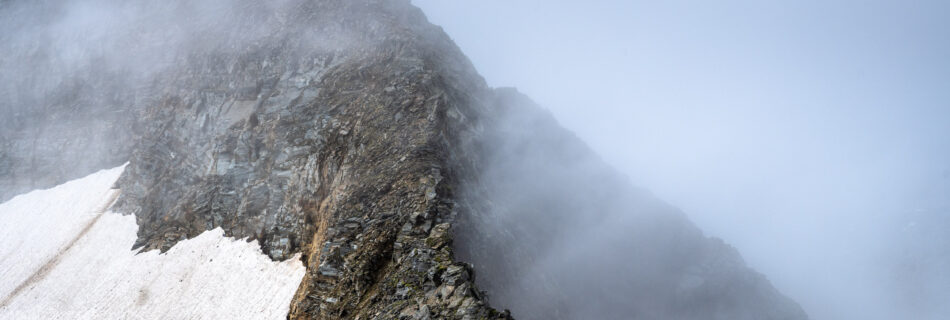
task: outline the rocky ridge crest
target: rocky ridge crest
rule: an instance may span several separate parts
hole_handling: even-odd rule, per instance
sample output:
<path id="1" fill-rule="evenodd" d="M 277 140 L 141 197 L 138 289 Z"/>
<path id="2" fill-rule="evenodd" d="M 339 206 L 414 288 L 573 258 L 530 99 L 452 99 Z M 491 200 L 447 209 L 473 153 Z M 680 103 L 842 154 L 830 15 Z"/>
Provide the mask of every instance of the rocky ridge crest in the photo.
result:
<path id="1" fill-rule="evenodd" d="M 116 186 L 124 190 L 113 210 L 135 215 L 139 226 L 138 249 L 166 251 L 177 242 L 221 226 L 228 236 L 258 240 L 266 254 L 277 261 L 301 254 L 308 271 L 291 306 L 290 319 L 504 319 L 511 315 L 489 307 L 488 293 L 526 318 L 584 318 L 596 309 L 633 300 L 631 313 L 600 315 L 608 319 L 632 315 L 689 319 L 713 314 L 722 319 L 804 319 L 804 312 L 743 264 L 735 251 L 723 243 L 707 240 L 684 216 L 626 183 L 528 99 L 511 90 L 489 88 L 453 42 L 406 0 L 362 0 L 358 1 L 286 1 L 277 6 L 251 1 L 231 1 L 226 7 L 239 23 L 203 26 L 204 33 L 170 36 L 160 29 L 150 38 L 128 40 L 147 48 L 178 48 L 153 60 L 158 67 L 130 75 L 135 66 L 89 63 L 69 72 L 47 89 L 55 95 L 22 95 L 11 101 L 39 108 L 19 109 L 9 104 L 2 109 L 12 115 L 0 128 L 0 183 L 4 197 L 126 161 L 130 162 Z M 613 296 L 594 297 L 606 304 L 577 308 L 571 295 L 587 295 L 591 287 L 577 284 L 568 271 L 530 272 L 530 266 L 572 231 L 557 228 L 565 223 L 524 224 L 502 212 L 528 214 L 543 222 L 545 207 L 521 207 L 497 190 L 525 184 L 521 180 L 596 166 L 595 175 L 577 181 L 597 187 L 587 191 L 538 189 L 534 203 L 553 197 L 586 199 L 557 205 L 577 210 L 580 221 L 601 221 L 611 215 L 580 215 L 639 207 L 649 222 L 623 239 L 609 239 L 604 249 L 652 252 L 643 258 L 670 259 L 674 275 L 650 282 L 649 266 L 624 276 Z M 40 60 L 55 47 L 13 41 L 6 50 Z M 497 150 L 525 150 L 518 159 L 548 159 L 554 166 L 496 157 Z M 37 71 L 36 79 L 10 80 L 7 95 L 57 72 Z M 187 17 L 204 12 L 172 0 L 163 10 Z M 501 166 L 529 170 L 518 178 L 492 170 Z M 659 238 L 646 230 L 661 224 L 675 231 Z M 555 216 L 561 223 L 573 219 L 569 213 Z M 649 248 L 658 243 L 674 243 L 676 247 Z M 646 310 L 656 304 L 672 310 Z M 675 311 L 681 306 L 697 314 Z M 0 61 L 4 68 L 16 60 Z"/>

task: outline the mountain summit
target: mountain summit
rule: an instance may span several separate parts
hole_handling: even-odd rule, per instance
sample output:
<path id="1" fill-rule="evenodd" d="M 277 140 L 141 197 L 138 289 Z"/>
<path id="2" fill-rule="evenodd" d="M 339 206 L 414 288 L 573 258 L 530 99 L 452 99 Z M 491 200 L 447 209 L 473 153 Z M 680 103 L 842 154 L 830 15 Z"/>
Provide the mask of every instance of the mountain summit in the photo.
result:
<path id="1" fill-rule="evenodd" d="M 0 36 L 0 93 L 7 97 L 0 104 L 0 202 L 30 190 L 50 187 L 128 162 L 114 186 L 120 190 L 111 211 L 134 216 L 138 229 L 132 250 L 168 252 L 212 230 L 223 229 L 223 236 L 256 241 L 263 254 L 276 261 L 299 259 L 307 269 L 288 307 L 291 319 L 807 319 L 801 308 L 772 287 L 765 277 L 746 267 L 736 250 L 717 239 L 706 238 L 680 211 L 635 187 L 542 109 L 514 89 L 491 89 L 449 37 L 406 0 L 154 1 L 0 1 L 0 25 L 11 31 Z M 18 252 L 3 265 L 31 252 Z"/>

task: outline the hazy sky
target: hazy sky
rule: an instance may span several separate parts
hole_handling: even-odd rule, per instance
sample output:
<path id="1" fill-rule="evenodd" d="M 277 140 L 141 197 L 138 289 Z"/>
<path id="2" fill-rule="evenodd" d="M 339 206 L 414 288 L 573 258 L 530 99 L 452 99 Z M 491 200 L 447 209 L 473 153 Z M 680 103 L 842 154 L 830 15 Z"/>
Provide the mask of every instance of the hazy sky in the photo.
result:
<path id="1" fill-rule="evenodd" d="M 687 212 L 709 235 L 721 237 L 739 248 L 751 266 L 768 275 L 778 288 L 801 303 L 814 319 L 893 319 L 899 311 L 891 291 L 882 284 L 888 251 L 896 242 L 889 236 L 910 221 L 906 214 L 930 205 L 922 202 L 950 197 L 930 189 L 947 184 L 950 152 L 950 2 L 940 1 L 599 1 L 561 1 L 493 0 L 471 1 L 413 0 L 435 24 L 443 26 L 492 86 L 515 86 L 536 100 L 632 180 Z"/>

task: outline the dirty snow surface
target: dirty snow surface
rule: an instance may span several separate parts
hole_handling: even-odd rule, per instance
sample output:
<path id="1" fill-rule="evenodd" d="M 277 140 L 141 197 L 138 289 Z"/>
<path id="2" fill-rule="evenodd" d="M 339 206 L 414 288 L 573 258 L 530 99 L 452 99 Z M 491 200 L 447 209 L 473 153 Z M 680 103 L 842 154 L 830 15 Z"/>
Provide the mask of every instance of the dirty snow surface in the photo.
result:
<path id="1" fill-rule="evenodd" d="M 298 258 L 275 263 L 261 253 L 257 244 L 225 237 L 221 229 L 208 231 L 193 239 L 180 242 L 164 255 L 154 251 L 137 254 L 130 250 L 136 238 L 137 225 L 134 218 L 105 211 L 120 191 L 109 189 L 124 169 L 120 167 L 101 171 L 47 190 L 39 190 L 18 196 L 0 205 L 0 319 L 284 319 L 288 311 L 290 302 L 305 272 Z"/>

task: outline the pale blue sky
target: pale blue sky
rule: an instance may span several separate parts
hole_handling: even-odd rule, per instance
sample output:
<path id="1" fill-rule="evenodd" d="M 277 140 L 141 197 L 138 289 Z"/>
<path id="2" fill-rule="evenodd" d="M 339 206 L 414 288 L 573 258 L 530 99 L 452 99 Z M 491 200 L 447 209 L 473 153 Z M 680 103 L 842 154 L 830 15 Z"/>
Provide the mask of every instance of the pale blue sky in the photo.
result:
<path id="1" fill-rule="evenodd" d="M 586 140 L 598 153 L 641 185 L 683 209 L 710 235 L 719 236 L 738 247 L 752 266 L 767 274 L 778 288 L 798 300 L 815 319 L 892 319 L 901 307 L 889 305 L 888 289 L 874 284 L 878 280 L 881 255 L 892 243 L 885 235 L 906 221 L 903 214 L 917 209 L 923 191 L 940 184 L 950 166 L 950 1 L 559 1 L 495 0 L 473 1 L 413 0 L 435 24 L 443 26 L 492 86 L 516 86 L 554 113 L 560 122 Z"/>

